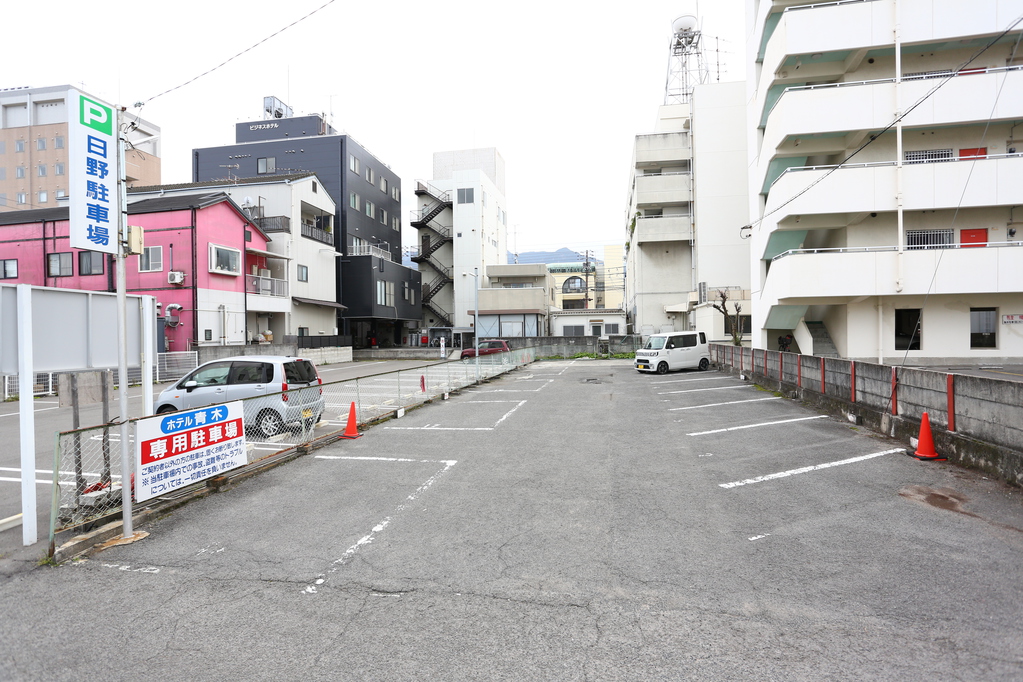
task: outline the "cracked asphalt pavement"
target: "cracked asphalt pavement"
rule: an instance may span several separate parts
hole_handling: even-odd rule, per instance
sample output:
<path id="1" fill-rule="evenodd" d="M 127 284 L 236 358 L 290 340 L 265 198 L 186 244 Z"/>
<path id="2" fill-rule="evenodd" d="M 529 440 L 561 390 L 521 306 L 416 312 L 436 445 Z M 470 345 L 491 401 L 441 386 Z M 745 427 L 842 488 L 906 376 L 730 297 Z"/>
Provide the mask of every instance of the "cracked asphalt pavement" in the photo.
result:
<path id="1" fill-rule="evenodd" d="M 362 438 L 331 445 L 148 523 L 149 538 L 75 562 L 12 572 L 0 579 L 0 680 L 70 680 L 98 674 L 106 680 L 339 680 L 777 680 L 1023 680 L 1023 505 L 1020 491 L 949 464 L 918 461 L 897 450 L 901 445 L 714 371 L 640 376 L 627 360 L 539 362 L 367 430 Z"/>

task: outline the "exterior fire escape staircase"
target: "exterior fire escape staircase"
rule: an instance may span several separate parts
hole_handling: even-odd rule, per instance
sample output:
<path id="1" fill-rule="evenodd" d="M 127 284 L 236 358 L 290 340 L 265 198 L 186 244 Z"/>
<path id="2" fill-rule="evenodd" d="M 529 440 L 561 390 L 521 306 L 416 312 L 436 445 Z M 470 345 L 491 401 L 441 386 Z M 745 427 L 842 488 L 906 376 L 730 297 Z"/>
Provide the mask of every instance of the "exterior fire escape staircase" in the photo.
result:
<path id="1" fill-rule="evenodd" d="M 437 236 L 432 237 L 428 231 L 422 233 L 419 255 L 413 256 L 411 260 L 421 265 L 428 265 L 438 274 L 430 283 L 423 286 L 422 305 L 436 316 L 442 324 L 438 326 L 453 326 L 450 314 L 431 299 L 446 285 L 453 284 L 450 269 L 433 257 L 441 247 L 452 242 L 451 227 L 442 225 L 435 220 L 445 209 L 452 206 L 450 192 L 443 192 L 426 183 L 418 182 L 415 192 L 416 196 L 428 196 L 433 201 L 414 213 L 411 226 L 418 229 L 425 228 Z"/>
<path id="2" fill-rule="evenodd" d="M 429 196 L 433 201 L 412 216 L 411 226 L 418 229 L 425 228 L 431 231 L 422 233 L 418 256 L 412 256 L 412 261 L 421 265 L 429 265 L 438 275 L 422 288 L 422 305 L 440 319 L 440 326 L 453 327 L 450 314 L 438 305 L 433 299 L 445 284 L 454 284 L 450 269 L 438 261 L 434 256 L 440 247 L 451 242 L 451 228 L 437 222 L 437 218 L 444 210 L 451 208 L 451 193 L 442 191 L 422 181 L 415 184 L 415 196 Z"/>

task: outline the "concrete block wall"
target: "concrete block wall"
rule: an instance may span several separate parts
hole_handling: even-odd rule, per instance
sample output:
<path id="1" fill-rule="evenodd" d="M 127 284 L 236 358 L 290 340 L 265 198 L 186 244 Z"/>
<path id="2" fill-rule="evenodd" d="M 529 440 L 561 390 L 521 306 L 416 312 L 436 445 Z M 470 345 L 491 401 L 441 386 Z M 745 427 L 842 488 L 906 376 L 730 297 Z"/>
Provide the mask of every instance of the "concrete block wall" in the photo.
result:
<path id="1" fill-rule="evenodd" d="M 821 361 L 819 357 L 760 350 L 741 349 L 722 344 L 711 344 L 711 355 L 720 370 L 751 376 L 756 383 L 770 389 L 782 391 L 822 410 L 844 418 L 852 417 L 867 427 L 908 444 L 919 435 L 923 411 L 928 413 L 937 452 L 951 461 L 985 471 L 995 477 L 1018 486 L 1023 486 L 1023 383 L 914 368 L 896 368 L 897 384 L 893 395 L 891 366 L 855 361 L 856 393 L 852 392 L 853 361 L 838 359 L 824 359 L 825 391 L 821 390 Z"/>
<path id="2" fill-rule="evenodd" d="M 955 406 L 954 410 L 956 430 L 972 434 L 979 439 L 996 443 L 1014 444 L 1023 449 L 1023 382 L 995 380 L 958 374 L 954 378 Z"/>

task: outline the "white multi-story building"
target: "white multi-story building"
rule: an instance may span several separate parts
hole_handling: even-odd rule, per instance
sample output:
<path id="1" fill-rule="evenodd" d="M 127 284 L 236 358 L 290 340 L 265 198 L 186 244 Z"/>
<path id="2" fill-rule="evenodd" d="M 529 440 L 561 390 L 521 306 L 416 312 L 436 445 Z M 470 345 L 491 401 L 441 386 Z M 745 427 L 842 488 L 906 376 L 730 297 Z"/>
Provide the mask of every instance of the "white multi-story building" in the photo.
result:
<path id="1" fill-rule="evenodd" d="M 739 230 L 747 222 L 744 84 L 740 83 L 697 84 L 687 102 L 660 106 L 655 132 L 636 136 L 630 179 L 627 215 L 625 305 L 633 333 L 648 335 L 657 332 L 700 329 L 714 339 L 725 339 L 724 317 L 711 307 L 718 290 L 729 290 L 729 311 L 737 302 L 748 312 L 748 247 Z"/>
<path id="2" fill-rule="evenodd" d="M 336 314 L 338 308 L 343 308 L 337 301 L 336 281 L 337 253 L 333 247 L 335 204 L 315 173 L 305 172 L 288 175 L 271 176 L 134 188 L 128 195 L 129 202 L 179 194 L 202 194 L 225 193 L 249 215 L 251 220 L 270 238 L 266 251 L 248 249 L 247 253 L 264 256 L 266 268 L 256 267 L 246 274 L 245 327 L 254 333 L 268 332 L 276 342 L 292 336 L 329 336 L 338 334 Z"/>
<path id="3" fill-rule="evenodd" d="M 1000 362 L 1023 355 L 1023 236 L 1016 233 L 1023 222 L 1023 72 L 1021 0 L 980 0 L 966 5 L 956 0 L 879 0 L 811 5 L 783 0 L 749 0 L 749 157 L 754 347 L 774 347 L 777 336 L 793 333 L 800 352 L 914 364 Z"/>
<path id="4" fill-rule="evenodd" d="M 411 259 L 418 263 L 422 274 L 423 328 L 444 327 L 471 330 L 474 324 L 475 286 L 474 273 L 478 275 L 480 288 L 489 288 L 488 266 L 505 264 L 507 260 L 507 221 L 503 157 L 493 148 L 434 153 L 432 180 L 417 182 L 416 193 L 419 205 L 410 222 L 418 231 L 419 254 Z"/>

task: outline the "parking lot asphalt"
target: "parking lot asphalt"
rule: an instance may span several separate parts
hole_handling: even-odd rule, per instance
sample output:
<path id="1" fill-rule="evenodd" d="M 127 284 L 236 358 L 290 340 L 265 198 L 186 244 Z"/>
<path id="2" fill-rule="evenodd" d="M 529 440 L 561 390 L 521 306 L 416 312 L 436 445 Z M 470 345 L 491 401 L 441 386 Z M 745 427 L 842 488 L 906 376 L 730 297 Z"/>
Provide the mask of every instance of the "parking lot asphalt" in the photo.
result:
<path id="1" fill-rule="evenodd" d="M 371 428 L 359 439 L 334 444 L 147 524 L 148 538 L 77 562 L 13 573 L 0 586 L 0 680 L 71 679 L 100 668 L 107 679 L 495 679 L 523 680 L 780 679 L 1023 679 L 1023 508 L 1020 491 L 948 464 L 916 461 L 900 445 L 716 371 L 640 376 L 627 361 L 541 361 Z"/>

